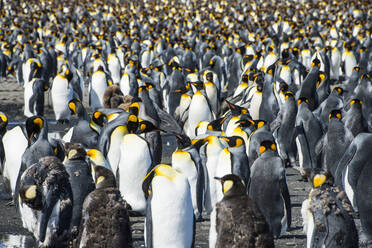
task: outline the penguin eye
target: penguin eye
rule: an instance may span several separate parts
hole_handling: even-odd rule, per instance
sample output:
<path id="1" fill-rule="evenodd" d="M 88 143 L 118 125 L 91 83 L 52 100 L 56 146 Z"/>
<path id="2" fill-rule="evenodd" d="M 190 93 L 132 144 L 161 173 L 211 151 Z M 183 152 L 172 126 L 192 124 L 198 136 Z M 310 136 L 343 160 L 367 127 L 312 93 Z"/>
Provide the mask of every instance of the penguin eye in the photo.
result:
<path id="1" fill-rule="evenodd" d="M 264 146 L 260 146 L 259 150 L 260 154 L 264 153 L 266 151 L 266 147 Z"/>

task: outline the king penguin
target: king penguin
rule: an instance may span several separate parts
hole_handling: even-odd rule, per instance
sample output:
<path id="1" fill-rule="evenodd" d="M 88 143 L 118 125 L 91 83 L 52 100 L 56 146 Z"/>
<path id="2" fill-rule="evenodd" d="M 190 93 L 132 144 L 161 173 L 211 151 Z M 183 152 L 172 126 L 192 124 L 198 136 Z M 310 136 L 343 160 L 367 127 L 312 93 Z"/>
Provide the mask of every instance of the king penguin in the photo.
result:
<path id="1" fill-rule="evenodd" d="M 200 121 L 210 121 L 214 119 L 214 115 L 207 98 L 201 91 L 205 88 L 204 87 L 203 83 L 199 82 L 197 83 L 193 83 L 197 89 L 197 90 L 192 97 L 188 113 L 188 126 L 187 133 L 190 138 L 194 138 L 195 136 L 195 128 Z"/>
<path id="2" fill-rule="evenodd" d="M 57 74 L 53 81 L 51 89 L 51 94 L 53 106 L 53 110 L 57 121 L 62 123 L 69 122 L 70 118 L 70 111 L 68 105 L 69 101 L 73 99 L 73 89 L 71 84 L 69 83 L 72 77 L 71 73 L 66 67 L 62 72 Z"/>
<path id="3" fill-rule="evenodd" d="M 92 172 L 96 186 L 96 189 L 89 194 L 85 199 L 83 205 L 81 225 L 76 247 L 80 247 L 85 248 L 97 246 L 104 247 L 119 247 L 128 248 L 132 247 L 132 236 L 128 211 L 128 206 L 121 196 L 120 191 L 117 189 L 116 184 L 115 177 L 111 171 L 104 167 L 100 166 L 92 167 Z"/>
<path id="4" fill-rule="evenodd" d="M 159 248 L 177 247 L 182 248 L 186 248 L 193 247 L 195 232 L 195 225 L 192 202 L 190 187 L 187 178 L 168 165 L 160 164 L 153 169 L 143 180 L 142 188 L 147 200 L 147 206 L 145 224 L 145 243 L 146 247 Z"/>
<path id="5" fill-rule="evenodd" d="M 78 143 L 73 143 L 67 142 L 63 144 L 66 156 L 66 157 L 63 163 L 67 172 L 69 176 L 69 181 L 72 189 L 73 197 L 73 210 L 71 222 L 71 234 L 73 239 L 77 237 L 79 230 L 80 223 L 82 216 L 82 209 L 84 200 L 89 193 L 95 189 L 90 167 L 85 159 L 86 153 L 82 145 Z"/>
<path id="6" fill-rule="evenodd" d="M 146 200 L 143 194 L 141 186 L 141 182 L 153 165 L 153 160 L 151 154 L 151 148 L 146 140 L 139 135 L 135 134 L 136 129 L 128 127 L 129 134 L 123 136 L 120 146 L 120 160 L 118 168 L 117 177 L 119 184 L 119 188 L 121 193 L 130 206 L 132 210 L 141 214 L 144 214 L 146 209 Z"/>
<path id="7" fill-rule="evenodd" d="M 176 169 L 180 173 L 184 175 L 189 181 L 192 198 L 194 213 L 196 220 L 202 220 L 203 202 L 205 192 L 205 188 L 204 175 L 206 172 L 201 162 L 201 159 L 198 152 L 194 146 L 192 146 L 191 141 L 187 136 L 181 135 L 176 135 L 178 148 L 172 155 L 172 167 Z"/>
<path id="8" fill-rule="evenodd" d="M 246 186 L 238 176 L 232 174 L 228 174 L 221 178 L 215 178 L 221 183 L 224 196 L 222 200 L 217 203 L 216 206 L 211 215 L 211 225 L 209 235 L 209 247 L 212 248 L 235 247 L 247 247 L 251 248 L 258 247 L 274 247 L 274 240 L 264 216 L 259 210 L 254 202 L 247 194 Z"/>
<path id="9" fill-rule="evenodd" d="M 358 237 L 358 233 L 353 219 L 348 212 L 352 209 L 348 200 L 343 191 L 336 187 L 332 187 L 333 181 L 333 177 L 328 171 L 321 171 L 314 175 L 312 179 L 313 188 L 309 195 L 309 199 L 306 199 L 302 204 L 301 212 L 304 225 L 304 230 L 307 235 L 307 248 L 314 247 L 346 247 L 350 248 L 359 246 Z"/>
<path id="10" fill-rule="evenodd" d="M 279 237 L 284 234 L 291 224 L 291 204 L 283 162 L 276 154 L 276 145 L 271 141 L 263 141 L 260 145 L 260 155 L 251 167 L 251 175 L 249 187 L 249 196 L 253 199 L 264 216 L 269 225 L 271 232 L 275 238 Z"/>
<path id="11" fill-rule="evenodd" d="M 97 70 L 92 74 L 91 82 L 89 86 L 90 86 L 89 96 L 89 102 L 94 112 L 98 109 L 103 107 L 104 103 L 103 102 L 103 97 L 106 89 L 110 84 L 106 74 L 103 69 L 103 66 L 98 66 Z"/>
<path id="12" fill-rule="evenodd" d="M 57 245 L 67 245 L 69 238 L 70 225 L 72 216 L 73 202 L 73 197 L 70 183 L 69 182 L 69 176 L 60 160 L 53 156 L 47 156 L 42 158 L 36 163 L 29 167 L 23 174 L 19 183 L 19 193 L 20 213 L 22 217 L 23 224 L 29 231 L 33 233 L 35 237 L 38 241 L 40 246 L 48 247 Z M 29 211 L 25 212 L 24 205 L 28 207 Z"/>

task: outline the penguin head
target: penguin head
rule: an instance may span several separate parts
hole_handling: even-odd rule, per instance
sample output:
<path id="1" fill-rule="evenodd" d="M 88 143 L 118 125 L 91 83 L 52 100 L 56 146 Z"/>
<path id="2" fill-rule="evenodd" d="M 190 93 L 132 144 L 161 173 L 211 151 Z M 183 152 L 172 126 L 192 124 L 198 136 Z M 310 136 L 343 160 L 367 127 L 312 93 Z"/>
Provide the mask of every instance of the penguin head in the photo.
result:
<path id="1" fill-rule="evenodd" d="M 24 173 L 21 179 L 19 191 L 19 200 L 21 204 L 25 203 L 26 204 L 30 207 L 36 210 L 41 210 L 43 206 L 43 202 L 42 195 L 41 191 L 37 184 L 35 180 L 35 176 L 38 174 L 37 167 L 40 166 L 36 163 L 27 169 Z"/>
<path id="2" fill-rule="evenodd" d="M 238 147 L 245 146 L 244 140 L 241 137 L 237 136 L 232 136 L 230 137 L 223 137 L 223 138 L 227 143 L 229 146 L 230 147 L 234 147 L 234 148 Z"/>
<path id="3" fill-rule="evenodd" d="M 7 125 L 8 125 L 8 119 L 6 115 L 4 114 L 6 113 L 0 112 L 0 134 L 1 136 L 5 134 Z"/>
<path id="4" fill-rule="evenodd" d="M 219 181 L 221 183 L 224 196 L 225 199 L 225 197 L 229 197 L 241 195 L 245 195 L 247 194 L 246 187 L 243 180 L 238 176 L 233 174 L 229 174 L 227 175 L 226 175 L 221 178 L 215 177 L 215 179 Z"/>
<path id="5" fill-rule="evenodd" d="M 195 81 L 197 82 L 191 82 L 192 86 L 193 84 L 197 90 L 198 91 L 203 90 L 205 88 L 204 83 L 200 81 Z"/>
<path id="6" fill-rule="evenodd" d="M 213 73 L 212 72 L 208 72 L 206 75 L 206 80 L 210 82 L 213 82 Z M 214 65 L 214 63 L 212 59 L 211 61 L 213 62 L 212 65 Z"/>
<path id="7" fill-rule="evenodd" d="M 183 149 L 191 146 L 192 144 L 192 142 L 188 136 L 181 134 L 176 134 L 177 145 L 178 149 Z"/>
<path id="8" fill-rule="evenodd" d="M 324 82 L 326 76 L 325 73 L 321 72 L 320 72 L 317 80 L 316 87 L 318 88 L 322 82 Z"/>
<path id="9" fill-rule="evenodd" d="M 342 116 L 341 110 L 339 109 L 335 109 L 337 110 L 332 110 L 329 115 L 329 119 L 332 120 L 330 119 L 335 118 L 341 120 Z"/>
<path id="10" fill-rule="evenodd" d="M 312 61 L 311 68 L 312 68 L 316 66 L 316 67 L 320 68 L 321 62 L 317 57 Z"/>
<path id="11" fill-rule="evenodd" d="M 149 132 L 154 131 L 160 131 L 160 129 L 155 126 L 152 122 L 144 120 L 141 120 L 138 124 L 139 128 L 139 132 L 140 134 Z"/>
<path id="12" fill-rule="evenodd" d="M 221 117 L 217 119 L 210 122 L 209 123 L 207 127 L 208 130 L 211 131 L 221 131 L 222 125 L 228 117 L 229 116 L 224 116 L 226 117 Z"/>
<path id="13" fill-rule="evenodd" d="M 266 71 L 266 73 L 272 76 L 275 74 L 276 66 L 276 64 L 274 63 L 268 67 Z"/>
<path id="14" fill-rule="evenodd" d="M 294 95 L 291 93 L 293 92 L 287 91 L 284 93 L 285 100 L 292 99 L 294 99 Z"/>
<path id="15" fill-rule="evenodd" d="M 311 179 L 313 188 L 318 188 L 324 186 L 332 186 L 334 182 L 334 179 L 332 175 L 329 171 L 320 169 L 315 169 L 315 170 L 311 172 Z"/>
<path id="16" fill-rule="evenodd" d="M 298 107 L 301 103 L 304 103 L 309 104 L 309 100 L 305 97 L 300 97 L 297 101 L 297 103 Z"/>
<path id="17" fill-rule="evenodd" d="M 28 137 L 31 143 L 34 137 L 34 136 L 40 134 L 40 133 L 43 128 L 45 124 L 45 120 L 43 117 L 39 116 L 34 116 L 26 119 L 26 123 L 25 124 Z"/>
<path id="18" fill-rule="evenodd" d="M 261 128 L 268 123 L 264 120 L 256 120 L 254 121 L 254 125 L 256 129 L 256 130 Z"/>
<path id="19" fill-rule="evenodd" d="M 96 149 L 91 149 L 87 151 L 86 154 L 91 162 L 93 162 L 94 165 L 98 165 L 103 166 L 105 164 L 105 160 L 104 156 L 102 152 Z"/>
<path id="20" fill-rule="evenodd" d="M 357 99 L 353 98 L 355 99 L 352 99 L 350 102 L 350 106 L 352 107 L 355 103 L 356 105 L 354 106 L 361 106 L 363 102 L 361 100 Z"/>
<path id="21" fill-rule="evenodd" d="M 112 187 L 116 188 L 116 180 L 114 175 L 113 172 L 105 167 L 101 166 L 93 166 L 91 167 L 92 173 L 92 175 L 96 185 L 96 189 L 100 189 Z"/>
<path id="22" fill-rule="evenodd" d="M 225 100 L 228 105 L 230 110 L 231 110 L 231 113 L 233 116 L 237 116 L 248 113 L 248 110 L 247 109 L 234 104 L 226 100 Z"/>
<path id="23" fill-rule="evenodd" d="M 75 98 L 71 100 L 70 100 L 68 104 L 68 106 L 70 110 L 71 114 L 75 115 L 76 113 L 77 115 L 77 109 L 80 104 L 81 106 L 81 102 L 80 99 Z"/>
<path id="24" fill-rule="evenodd" d="M 340 87 L 335 87 L 333 90 L 333 92 L 335 92 L 340 96 L 342 96 L 344 92 L 344 89 Z"/>
<path id="25" fill-rule="evenodd" d="M 277 150 L 276 144 L 273 141 L 269 140 L 264 140 L 266 141 L 262 141 L 259 148 L 259 153 L 262 154 L 267 151 L 272 151 L 276 152 Z"/>
<path id="26" fill-rule="evenodd" d="M 65 142 L 63 145 L 67 159 L 72 160 L 80 160 L 85 159 L 85 158 L 87 154 L 83 146 L 79 143 Z"/>
<path id="27" fill-rule="evenodd" d="M 140 106 L 139 102 L 142 101 L 138 98 L 133 98 L 131 103 L 128 109 L 128 113 L 129 112 L 134 115 L 138 117 L 138 116 L 140 112 Z"/>
<path id="28" fill-rule="evenodd" d="M 105 122 L 107 118 L 105 114 L 99 111 L 97 111 L 93 113 L 91 120 L 93 123 L 101 127 L 103 127 L 105 124 Z"/>
<path id="29" fill-rule="evenodd" d="M 237 123 L 239 123 L 240 127 L 244 128 L 248 128 L 254 126 L 256 124 L 255 121 L 254 121 L 249 118 L 245 118 L 247 119 L 242 119 L 236 122 Z"/>
<path id="30" fill-rule="evenodd" d="M 127 128 L 129 133 L 135 133 L 137 131 L 138 125 L 138 119 L 136 115 L 132 114 L 128 116 L 127 124 L 126 122 Z M 143 123 L 144 124 L 147 126 L 147 124 Z"/>

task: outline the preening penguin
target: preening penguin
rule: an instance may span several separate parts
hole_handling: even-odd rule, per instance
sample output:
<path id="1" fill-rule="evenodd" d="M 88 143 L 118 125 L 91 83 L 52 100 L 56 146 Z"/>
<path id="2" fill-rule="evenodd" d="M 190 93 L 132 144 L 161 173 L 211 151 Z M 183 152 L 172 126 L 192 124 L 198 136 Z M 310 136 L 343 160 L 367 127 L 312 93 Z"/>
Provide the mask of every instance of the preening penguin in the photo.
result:
<path id="1" fill-rule="evenodd" d="M 187 178 L 168 165 L 160 164 L 153 169 L 143 180 L 142 188 L 147 200 L 147 206 L 145 224 L 145 243 L 146 247 L 153 248 L 182 247 L 186 248 L 193 247 L 193 244 L 195 232 L 194 227 L 195 227 L 192 202 L 190 188 Z M 163 221 L 165 220 L 173 220 L 171 221 Z"/>
<path id="2" fill-rule="evenodd" d="M 39 242 L 40 246 L 48 247 L 52 246 L 59 247 L 65 247 L 70 237 L 70 224 L 72 215 L 73 199 L 71 187 L 69 181 L 69 177 L 63 165 L 58 158 L 51 156 L 41 158 L 36 164 L 29 167 L 23 174 L 19 183 L 19 195 L 20 211 L 24 225 L 29 231 L 33 233 L 35 237 Z M 32 213 L 28 212 L 25 214 L 23 210 L 24 205 L 31 209 Z"/>
<path id="3" fill-rule="evenodd" d="M 120 192 L 117 188 L 115 178 L 112 172 L 106 168 L 101 166 L 92 167 L 92 172 L 96 186 L 96 189 L 89 194 L 84 201 L 82 213 L 82 217 L 79 236 L 76 247 L 80 247 L 85 248 L 97 246 L 102 247 L 122 247 L 127 248 L 132 247 L 132 237 L 128 212 L 127 210 L 128 206 L 121 196 Z"/>
<path id="4" fill-rule="evenodd" d="M 248 247 L 252 248 L 257 247 L 274 247 L 273 237 L 265 218 L 251 198 L 247 195 L 246 186 L 238 176 L 230 174 L 220 178 L 215 178 L 222 184 L 222 188 L 224 195 L 223 199 L 217 203 L 211 215 L 211 224 L 209 236 L 209 248 L 236 247 Z"/>
<path id="5" fill-rule="evenodd" d="M 329 172 L 325 171 L 314 175 L 312 179 L 313 188 L 309 195 L 309 199 L 307 199 L 303 202 L 301 211 L 304 224 L 304 230 L 307 234 L 307 248 L 314 247 L 358 247 L 358 233 L 353 219 L 348 212 L 353 210 L 344 192 L 336 187 L 332 187 L 333 181 L 333 177 Z"/>
<path id="6" fill-rule="evenodd" d="M 42 116 L 44 112 L 44 91 L 47 91 L 49 88 L 48 82 L 42 79 L 38 78 L 34 78 L 29 82 L 25 85 L 24 96 L 24 103 L 25 101 L 24 110 L 24 114 L 26 117 L 30 117 L 34 115 L 40 115 Z"/>
<path id="7" fill-rule="evenodd" d="M 290 197 L 286 180 L 286 176 L 282 160 L 276 154 L 276 145 L 271 141 L 263 141 L 260 145 L 260 155 L 253 164 L 251 168 L 251 175 L 249 187 L 249 195 L 254 201 L 259 209 L 265 217 L 269 225 L 270 230 L 274 237 L 279 237 L 284 234 L 286 230 L 291 224 L 291 206 Z"/>

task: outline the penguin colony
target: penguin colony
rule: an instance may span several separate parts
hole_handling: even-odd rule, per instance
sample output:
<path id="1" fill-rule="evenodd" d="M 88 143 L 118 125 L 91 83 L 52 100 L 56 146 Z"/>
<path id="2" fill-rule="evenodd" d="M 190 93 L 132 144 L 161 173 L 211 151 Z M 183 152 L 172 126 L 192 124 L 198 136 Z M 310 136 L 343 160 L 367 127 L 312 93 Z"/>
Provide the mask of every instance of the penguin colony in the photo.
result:
<path id="1" fill-rule="evenodd" d="M 24 90 L 24 124 L 9 128 L 7 113 L 0 113 L 0 161 L 1 175 L 26 228 L 42 247 L 133 247 L 129 216 L 145 216 L 145 247 L 194 247 L 195 223 L 210 215 L 209 247 L 274 247 L 274 241 L 291 228 L 291 204 L 285 168 L 294 167 L 313 187 L 301 210 L 308 247 L 358 247 L 372 242 L 372 180 L 372 162 L 369 152 L 372 145 L 372 25 L 372 3 L 368 1 L 187 1 L 12 1 L 2 0 L 0 4 L 0 74 L 2 79 L 15 77 Z M 56 121 L 69 127 L 62 133 L 52 133 L 44 116 L 45 97 L 50 98 Z M 177 145 L 171 157 L 171 165 L 162 164 L 162 138 L 164 134 L 176 137 Z M 353 218 L 360 218 L 362 231 L 359 237 Z"/>

